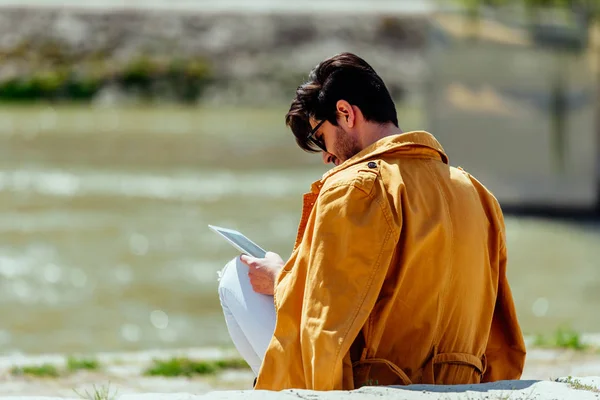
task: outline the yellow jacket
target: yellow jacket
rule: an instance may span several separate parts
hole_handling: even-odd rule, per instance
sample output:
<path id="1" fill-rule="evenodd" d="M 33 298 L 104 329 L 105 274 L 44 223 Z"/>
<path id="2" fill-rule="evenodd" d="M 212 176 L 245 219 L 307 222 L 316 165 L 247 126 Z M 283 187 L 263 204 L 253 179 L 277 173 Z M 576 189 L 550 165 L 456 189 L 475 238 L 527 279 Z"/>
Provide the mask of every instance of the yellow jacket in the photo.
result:
<path id="1" fill-rule="evenodd" d="M 410 132 L 383 138 L 323 176 L 304 197 L 303 210 L 293 253 L 278 277 L 275 288 L 276 326 L 254 389 L 279 390 L 293 388 L 320 390 L 351 390 L 361 386 L 421 383 L 462 384 L 521 378 L 526 352 L 506 274 L 506 247 L 503 215 L 497 200 L 484 186 L 462 169 L 450 167 L 443 148 L 428 132 Z"/>

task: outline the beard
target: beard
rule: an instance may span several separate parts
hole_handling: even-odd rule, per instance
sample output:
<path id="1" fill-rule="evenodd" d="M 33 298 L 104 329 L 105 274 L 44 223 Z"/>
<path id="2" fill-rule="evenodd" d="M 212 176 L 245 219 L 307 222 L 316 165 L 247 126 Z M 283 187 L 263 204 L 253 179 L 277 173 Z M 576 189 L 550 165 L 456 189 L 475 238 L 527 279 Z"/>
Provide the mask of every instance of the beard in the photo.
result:
<path id="1" fill-rule="evenodd" d="M 334 155 L 342 162 L 343 162 L 352 157 L 361 151 L 362 149 L 357 139 L 353 136 L 347 134 L 341 127 L 337 127 L 336 132 L 336 140 L 334 148 L 335 153 Z"/>

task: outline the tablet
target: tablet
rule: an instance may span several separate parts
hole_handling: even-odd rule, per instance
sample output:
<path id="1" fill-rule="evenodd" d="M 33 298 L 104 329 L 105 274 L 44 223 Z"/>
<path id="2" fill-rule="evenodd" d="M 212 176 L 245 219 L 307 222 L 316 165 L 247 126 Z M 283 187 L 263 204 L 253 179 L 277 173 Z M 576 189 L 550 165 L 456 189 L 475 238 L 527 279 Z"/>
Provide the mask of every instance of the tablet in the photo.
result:
<path id="1" fill-rule="evenodd" d="M 234 230 L 211 225 L 208 225 L 210 229 L 211 229 L 220 235 L 228 241 L 234 247 L 243 253 L 257 258 L 265 258 L 266 251 L 246 237 L 246 236 L 239 232 Z"/>

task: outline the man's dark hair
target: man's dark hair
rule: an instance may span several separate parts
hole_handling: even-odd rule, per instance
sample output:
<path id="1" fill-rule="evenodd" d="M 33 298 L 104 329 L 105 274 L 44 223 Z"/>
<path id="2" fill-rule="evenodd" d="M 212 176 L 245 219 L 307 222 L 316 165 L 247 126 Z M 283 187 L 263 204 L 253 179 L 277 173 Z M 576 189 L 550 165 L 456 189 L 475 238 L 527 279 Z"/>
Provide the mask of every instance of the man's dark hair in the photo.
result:
<path id="1" fill-rule="evenodd" d="M 306 139 L 312 129 L 308 119 L 312 118 L 317 121 L 326 120 L 337 127 L 336 103 L 340 100 L 344 100 L 360 109 L 366 120 L 383 124 L 391 122 L 398 127 L 397 115 L 395 105 L 383 81 L 370 65 L 363 59 L 352 53 L 341 53 L 321 62 L 309 74 L 308 81 L 297 88 L 296 93 L 286 117 L 286 125 L 290 127 L 299 146 L 304 150 L 310 152 L 317 152 L 322 151 Z"/>

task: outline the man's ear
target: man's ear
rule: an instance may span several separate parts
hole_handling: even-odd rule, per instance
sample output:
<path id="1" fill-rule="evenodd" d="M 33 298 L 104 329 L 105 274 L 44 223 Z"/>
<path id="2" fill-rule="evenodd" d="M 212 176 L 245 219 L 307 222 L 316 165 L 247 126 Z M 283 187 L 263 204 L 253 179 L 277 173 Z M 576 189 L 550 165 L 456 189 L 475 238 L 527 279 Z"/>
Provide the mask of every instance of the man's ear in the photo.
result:
<path id="1" fill-rule="evenodd" d="M 356 113 L 354 108 L 347 101 L 343 100 L 339 100 L 336 104 L 336 111 L 338 115 L 338 123 L 343 125 L 349 128 L 353 128 L 355 124 L 356 120 Z"/>

